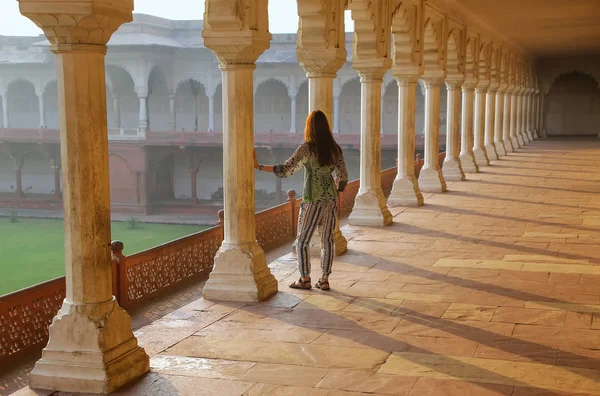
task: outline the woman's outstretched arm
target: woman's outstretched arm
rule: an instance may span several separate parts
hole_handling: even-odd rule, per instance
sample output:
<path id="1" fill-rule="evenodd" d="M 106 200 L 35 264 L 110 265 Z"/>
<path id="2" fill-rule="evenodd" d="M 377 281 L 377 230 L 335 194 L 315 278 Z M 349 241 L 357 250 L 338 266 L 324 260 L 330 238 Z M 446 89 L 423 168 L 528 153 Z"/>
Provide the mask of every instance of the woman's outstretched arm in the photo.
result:
<path id="1" fill-rule="evenodd" d="M 274 173 L 276 176 L 284 178 L 292 175 L 302 168 L 303 165 L 309 157 L 310 152 L 306 143 L 301 144 L 295 152 L 284 164 L 272 165 L 262 165 L 258 163 L 256 156 L 256 152 L 254 152 L 254 165 L 255 169 Z"/>

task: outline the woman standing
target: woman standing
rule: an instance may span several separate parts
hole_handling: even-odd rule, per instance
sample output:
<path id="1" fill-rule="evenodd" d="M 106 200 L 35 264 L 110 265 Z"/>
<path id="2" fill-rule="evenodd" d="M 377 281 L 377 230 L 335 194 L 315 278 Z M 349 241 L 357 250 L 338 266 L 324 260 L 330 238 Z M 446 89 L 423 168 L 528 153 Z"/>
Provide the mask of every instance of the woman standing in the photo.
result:
<path id="1" fill-rule="evenodd" d="M 299 214 L 296 245 L 300 279 L 289 286 L 293 289 L 311 289 L 311 266 L 309 252 L 310 241 L 317 226 L 321 237 L 322 251 L 321 264 L 323 274 L 315 286 L 322 290 L 330 290 L 328 278 L 332 268 L 334 249 L 333 234 L 336 218 L 339 192 L 344 190 L 348 181 L 348 176 L 341 149 L 334 139 L 326 116 L 321 110 L 315 110 L 307 117 L 304 135 L 304 141 L 284 164 L 273 165 L 259 165 L 254 151 L 254 165 L 257 170 L 272 172 L 279 177 L 289 177 L 304 167 L 305 171 L 304 176 L 303 198 Z"/>

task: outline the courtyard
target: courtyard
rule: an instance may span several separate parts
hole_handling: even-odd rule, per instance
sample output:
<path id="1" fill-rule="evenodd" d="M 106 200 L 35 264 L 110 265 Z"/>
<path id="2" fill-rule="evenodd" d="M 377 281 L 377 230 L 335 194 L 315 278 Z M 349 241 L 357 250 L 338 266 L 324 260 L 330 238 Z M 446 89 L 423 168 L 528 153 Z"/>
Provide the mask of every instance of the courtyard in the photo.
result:
<path id="1" fill-rule="evenodd" d="M 0 262 L 0 295 L 2 295 L 65 275 L 63 221 L 59 219 L 44 219 L 17 217 L 16 222 L 11 223 L 9 217 L 0 217 L 0 235 L 3 241 L 2 258 Z M 125 254 L 133 254 L 208 228 L 203 226 L 178 224 L 154 224 L 144 223 L 134 220 L 135 226 L 130 222 L 112 222 L 111 231 L 113 240 L 121 240 L 125 246 Z"/>

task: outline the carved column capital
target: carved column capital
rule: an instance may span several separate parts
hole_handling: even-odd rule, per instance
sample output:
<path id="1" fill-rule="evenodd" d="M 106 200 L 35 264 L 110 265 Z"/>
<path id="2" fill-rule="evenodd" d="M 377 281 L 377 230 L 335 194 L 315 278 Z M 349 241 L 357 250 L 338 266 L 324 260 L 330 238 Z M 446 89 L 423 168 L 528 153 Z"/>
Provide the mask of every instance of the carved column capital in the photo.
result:
<path id="1" fill-rule="evenodd" d="M 463 85 L 463 81 L 461 80 L 448 80 L 444 82 L 448 90 L 452 90 L 461 89 Z"/>
<path id="2" fill-rule="evenodd" d="M 202 33 L 204 40 L 204 45 L 214 53 L 221 65 L 254 64 L 258 58 L 270 45 L 271 35 L 268 31 L 268 16 L 266 0 L 207 0 L 204 18 L 204 28 Z"/>
<path id="3" fill-rule="evenodd" d="M 374 58 L 372 59 L 361 59 L 353 60 L 352 67 L 356 70 L 360 77 L 361 82 L 366 82 L 375 81 L 382 82 L 385 74 L 389 69 L 391 65 L 391 60 L 388 58 Z"/>
<path id="4" fill-rule="evenodd" d="M 51 46 L 52 52 L 67 52 L 75 50 L 89 52 L 100 52 L 105 53 L 107 43 L 114 32 L 118 29 L 121 24 L 132 21 L 133 0 L 122 0 L 108 4 L 105 0 L 80 0 L 76 2 L 66 2 L 62 0 L 19 0 L 20 13 L 32 20 L 36 25 L 42 29 Z"/>

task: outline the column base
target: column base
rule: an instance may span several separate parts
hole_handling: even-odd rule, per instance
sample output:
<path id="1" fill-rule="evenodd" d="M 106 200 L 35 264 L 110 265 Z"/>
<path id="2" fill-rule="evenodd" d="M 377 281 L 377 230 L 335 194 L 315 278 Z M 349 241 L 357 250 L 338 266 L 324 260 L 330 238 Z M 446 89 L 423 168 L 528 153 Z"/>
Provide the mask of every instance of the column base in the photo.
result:
<path id="1" fill-rule="evenodd" d="M 215 256 L 213 269 L 203 289 L 204 298 L 210 300 L 235 301 L 245 301 L 252 302 L 264 300 L 277 292 L 278 284 L 267 265 L 264 252 L 255 241 L 249 244 L 231 245 L 224 242 Z"/>
<path id="2" fill-rule="evenodd" d="M 131 330 L 131 320 L 126 311 L 121 308 L 114 298 L 110 301 L 98 304 L 75 305 L 66 301 L 54 319 L 49 329 L 49 342 L 42 352 L 42 356 L 29 375 L 29 386 L 33 389 L 44 389 L 67 392 L 108 394 L 134 379 L 149 371 L 149 358 L 144 349 L 139 346 Z"/>
<path id="3" fill-rule="evenodd" d="M 468 153 L 464 153 L 459 156 L 460 161 L 463 172 L 468 173 L 477 173 L 479 172 L 479 168 L 475 160 L 473 153 L 469 152 Z"/>
<path id="4" fill-rule="evenodd" d="M 546 138 L 548 137 L 547 133 L 545 129 L 543 129 L 541 130 L 542 134 L 542 138 Z M 600 138 L 600 133 L 599 136 Z"/>
<path id="5" fill-rule="evenodd" d="M 529 129 L 531 130 L 527 130 L 526 135 L 529 141 L 532 142 L 534 141 L 534 134 L 533 130 Z"/>
<path id="6" fill-rule="evenodd" d="M 501 140 L 497 141 L 495 143 L 496 152 L 498 156 L 498 158 L 505 156 L 506 156 L 507 152 L 503 141 Z"/>
<path id="7" fill-rule="evenodd" d="M 512 136 L 510 137 L 513 149 L 513 151 L 515 151 L 520 148 L 522 147 L 517 136 Z"/>
<path id="8" fill-rule="evenodd" d="M 466 179 L 459 160 L 447 157 L 444 161 L 442 170 L 443 176 L 445 180 L 454 181 L 463 181 Z"/>
<path id="9" fill-rule="evenodd" d="M 536 140 L 541 138 L 540 131 L 537 129 L 533 129 L 533 136 L 535 140 L 536 138 Z"/>
<path id="10" fill-rule="evenodd" d="M 485 148 L 488 158 L 489 161 L 499 160 L 499 156 L 494 143 L 491 143 L 487 145 L 486 144 Z"/>
<path id="11" fill-rule="evenodd" d="M 406 177 L 396 178 L 393 183 L 393 187 L 387 201 L 389 206 L 422 206 L 424 203 L 423 197 L 419 188 L 419 184 L 417 179 L 414 175 Z"/>
<path id="12" fill-rule="evenodd" d="M 518 134 L 520 135 L 517 135 L 517 140 L 519 144 L 520 147 L 524 147 L 525 145 L 525 139 L 524 139 L 522 134 Z"/>
<path id="13" fill-rule="evenodd" d="M 476 164 L 480 167 L 483 166 L 489 166 L 489 161 L 485 148 L 474 148 L 473 153 L 475 160 Z"/>
<path id="14" fill-rule="evenodd" d="M 510 152 L 514 152 L 515 150 L 515 149 L 511 140 L 510 138 L 511 137 L 507 138 L 503 141 L 506 153 L 507 154 Z"/>
<path id="15" fill-rule="evenodd" d="M 376 189 L 357 194 L 355 200 L 355 204 L 351 213 L 348 219 L 348 224 L 356 226 L 385 226 L 391 224 L 393 218 L 387 206 L 383 192 L 381 189 Z"/>
<path id="16" fill-rule="evenodd" d="M 445 181 L 443 177 L 441 169 L 437 168 L 423 168 L 420 173 L 419 180 L 419 185 L 421 190 L 428 192 L 447 192 L 447 187 Z"/>

